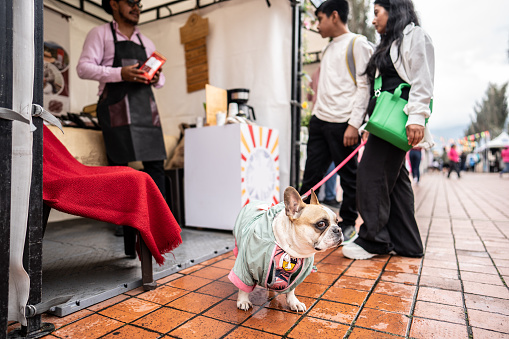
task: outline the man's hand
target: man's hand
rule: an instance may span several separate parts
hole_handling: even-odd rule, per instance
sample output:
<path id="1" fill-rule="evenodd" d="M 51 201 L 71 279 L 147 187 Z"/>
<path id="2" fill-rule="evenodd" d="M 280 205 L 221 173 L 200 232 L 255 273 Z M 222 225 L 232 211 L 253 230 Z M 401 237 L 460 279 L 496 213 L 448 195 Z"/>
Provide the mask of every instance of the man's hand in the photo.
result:
<path id="1" fill-rule="evenodd" d="M 406 126 L 406 131 L 409 145 L 415 146 L 421 142 L 424 137 L 424 126 L 414 124 Z"/>
<path id="2" fill-rule="evenodd" d="M 349 124 L 344 134 L 344 138 L 343 142 L 345 147 L 352 146 L 358 143 L 359 139 L 358 129 L 350 125 Z"/>
<path id="3" fill-rule="evenodd" d="M 160 74 L 162 70 L 162 68 L 160 68 L 154 75 L 150 82 L 149 82 L 150 84 L 154 85 L 159 82 Z"/>
<path id="4" fill-rule="evenodd" d="M 139 64 L 139 63 L 136 64 L 122 67 L 121 72 L 122 79 L 125 81 L 132 82 L 148 83 L 148 79 L 145 77 L 144 72 L 138 68 Z"/>

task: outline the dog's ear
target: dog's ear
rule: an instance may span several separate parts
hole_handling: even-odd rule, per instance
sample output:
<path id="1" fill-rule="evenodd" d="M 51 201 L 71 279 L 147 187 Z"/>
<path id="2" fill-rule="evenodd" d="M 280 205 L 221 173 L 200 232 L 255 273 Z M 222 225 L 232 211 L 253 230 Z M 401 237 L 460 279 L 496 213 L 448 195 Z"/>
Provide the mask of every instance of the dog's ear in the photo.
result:
<path id="1" fill-rule="evenodd" d="M 311 189 L 310 202 L 310 204 L 317 205 L 319 205 L 319 201 L 314 191 L 314 190 Z"/>
<path id="2" fill-rule="evenodd" d="M 290 186 L 290 187 L 286 188 L 284 194 L 284 200 L 286 215 L 292 219 L 298 218 L 302 210 L 306 205 L 302 200 L 299 193 L 294 188 Z"/>

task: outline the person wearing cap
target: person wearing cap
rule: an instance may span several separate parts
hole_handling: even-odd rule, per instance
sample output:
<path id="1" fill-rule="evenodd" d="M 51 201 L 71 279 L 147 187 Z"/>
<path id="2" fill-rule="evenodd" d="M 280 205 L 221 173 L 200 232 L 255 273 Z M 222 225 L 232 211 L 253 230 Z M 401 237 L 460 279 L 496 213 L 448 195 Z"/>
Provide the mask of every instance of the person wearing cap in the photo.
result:
<path id="1" fill-rule="evenodd" d="M 370 133 L 357 171 L 358 207 L 363 223 L 360 227 L 358 238 L 352 243 L 343 247 L 343 256 L 352 259 L 368 259 L 377 255 L 396 254 L 409 257 L 423 257 L 423 247 L 419 230 L 415 217 L 413 190 L 408 171 L 405 165 L 406 153 L 407 152 Z M 429 147 L 433 142 L 425 136 L 425 120 L 431 115 L 430 104 L 433 96 L 434 80 L 434 49 L 431 39 L 425 31 L 421 28 L 411 0 L 375 0 L 373 25 L 381 37 L 380 42 L 368 63 L 366 72 L 371 84 L 371 91 L 374 92 L 374 79 L 380 74 L 382 81 L 382 91 L 393 93 L 401 83 L 408 83 L 412 88 L 403 90 L 401 97 L 408 101 L 404 109 L 408 117 L 406 132 L 409 146 Z M 373 112 L 377 99 L 373 96 L 368 105 L 367 112 L 368 116 Z"/>
<path id="2" fill-rule="evenodd" d="M 108 163 L 113 166 L 123 166 L 132 161 L 142 161 L 144 169 L 153 179 L 165 198 L 164 162 L 166 155 L 160 119 L 151 87 L 160 88 L 165 84 L 165 78 L 160 69 L 151 80 L 147 79 L 140 67 L 143 63 L 155 50 L 153 42 L 141 33 L 137 27 L 142 6 L 140 0 L 102 0 L 102 8 L 113 17 L 112 22 L 93 28 L 87 35 L 77 67 L 78 76 L 83 79 L 95 80 L 99 82 L 99 99 L 97 109 L 98 119 L 101 126 L 107 153 Z M 116 234 L 120 235 L 119 229 Z"/>

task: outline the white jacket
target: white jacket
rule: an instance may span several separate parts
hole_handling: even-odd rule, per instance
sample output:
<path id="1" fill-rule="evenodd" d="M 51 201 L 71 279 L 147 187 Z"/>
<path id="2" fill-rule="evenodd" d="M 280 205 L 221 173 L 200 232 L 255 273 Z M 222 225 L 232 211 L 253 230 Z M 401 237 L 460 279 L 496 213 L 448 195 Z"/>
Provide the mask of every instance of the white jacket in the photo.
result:
<path id="1" fill-rule="evenodd" d="M 411 85 L 408 103 L 403 110 L 408 116 L 407 126 L 413 124 L 425 126 L 425 119 L 429 117 L 431 113 L 429 106 L 430 101 L 433 97 L 434 83 L 435 60 L 434 55 L 434 48 L 430 37 L 422 28 L 412 23 L 405 27 L 401 44 L 401 54 L 399 54 L 397 43 L 393 43 L 390 50 L 391 59 L 397 72 L 401 79 Z M 424 138 L 419 145 L 421 147 L 430 148 L 435 144 L 428 128 L 426 125 Z"/>

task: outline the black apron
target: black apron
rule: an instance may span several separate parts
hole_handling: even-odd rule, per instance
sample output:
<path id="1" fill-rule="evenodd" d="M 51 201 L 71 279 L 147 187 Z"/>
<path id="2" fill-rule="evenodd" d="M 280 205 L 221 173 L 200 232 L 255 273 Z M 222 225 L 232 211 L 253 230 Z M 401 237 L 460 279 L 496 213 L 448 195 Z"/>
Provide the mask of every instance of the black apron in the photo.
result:
<path id="1" fill-rule="evenodd" d="M 140 83 L 123 81 L 114 83 L 107 83 L 99 100 L 97 109 L 99 122 L 101 126 L 108 156 L 113 162 L 121 164 L 133 161 L 151 161 L 164 160 L 166 156 L 164 141 L 159 115 L 152 90 L 150 85 Z M 147 58 L 144 46 L 138 34 L 139 45 L 131 41 L 117 41 L 117 37 L 112 23 L 110 23 L 115 45 L 115 51 L 113 67 L 123 67 L 137 63 L 142 64 Z"/>

